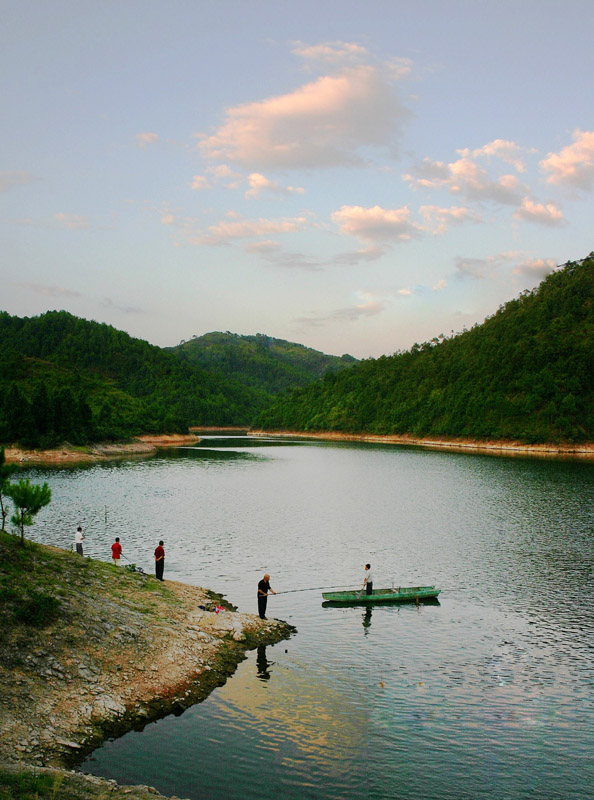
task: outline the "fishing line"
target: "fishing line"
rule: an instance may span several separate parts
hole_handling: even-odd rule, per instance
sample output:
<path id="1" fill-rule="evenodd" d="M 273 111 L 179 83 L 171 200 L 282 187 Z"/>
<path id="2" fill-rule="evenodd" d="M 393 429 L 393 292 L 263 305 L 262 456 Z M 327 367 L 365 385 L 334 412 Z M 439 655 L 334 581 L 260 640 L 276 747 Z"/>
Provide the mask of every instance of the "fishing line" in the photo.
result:
<path id="1" fill-rule="evenodd" d="M 348 588 L 352 588 L 352 584 L 347 585 L 316 587 L 280 591 L 276 592 L 276 595 L 281 595 L 281 594 L 301 592 L 312 591 L 324 590 L 331 589 Z"/>

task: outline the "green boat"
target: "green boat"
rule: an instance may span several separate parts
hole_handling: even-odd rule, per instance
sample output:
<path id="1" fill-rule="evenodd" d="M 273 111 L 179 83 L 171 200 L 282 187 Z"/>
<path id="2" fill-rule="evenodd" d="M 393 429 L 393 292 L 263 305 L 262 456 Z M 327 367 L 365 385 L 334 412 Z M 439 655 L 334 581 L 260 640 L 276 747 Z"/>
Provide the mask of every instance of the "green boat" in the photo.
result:
<path id="1" fill-rule="evenodd" d="M 371 595 L 366 594 L 364 589 L 321 593 L 326 605 L 341 605 L 387 603 L 395 603 L 436 601 L 441 590 L 431 586 L 420 586 L 416 587 L 395 587 L 379 589 L 374 589 Z"/>

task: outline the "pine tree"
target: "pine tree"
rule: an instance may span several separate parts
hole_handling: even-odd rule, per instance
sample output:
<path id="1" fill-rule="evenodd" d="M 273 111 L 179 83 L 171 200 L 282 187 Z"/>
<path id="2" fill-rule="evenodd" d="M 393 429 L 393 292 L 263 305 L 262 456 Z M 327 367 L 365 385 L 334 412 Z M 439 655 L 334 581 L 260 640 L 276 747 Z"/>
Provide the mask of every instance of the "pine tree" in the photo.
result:
<path id="1" fill-rule="evenodd" d="M 49 504 L 51 500 L 51 491 L 47 483 L 40 485 L 32 485 L 28 479 L 22 480 L 15 484 L 10 484 L 8 488 L 7 493 L 13 500 L 15 507 L 15 511 L 10 520 L 20 529 L 21 535 L 21 543 L 24 544 L 24 527 L 29 526 L 33 524 L 33 518 L 44 506 Z"/>

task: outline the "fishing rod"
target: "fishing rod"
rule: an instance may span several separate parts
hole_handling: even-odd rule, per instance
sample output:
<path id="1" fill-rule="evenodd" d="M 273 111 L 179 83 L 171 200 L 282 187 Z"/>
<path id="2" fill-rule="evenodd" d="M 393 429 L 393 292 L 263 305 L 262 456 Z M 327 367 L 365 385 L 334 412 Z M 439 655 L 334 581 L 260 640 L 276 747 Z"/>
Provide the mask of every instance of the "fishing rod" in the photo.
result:
<path id="1" fill-rule="evenodd" d="M 313 591 L 344 588 L 352 588 L 352 584 L 348 584 L 350 585 L 312 587 L 299 589 L 289 590 L 280 591 L 276 592 L 276 595 L 291 593 Z"/>
<path id="2" fill-rule="evenodd" d="M 354 591 L 358 591 L 359 587 L 353 587 L 351 583 L 350 585 L 328 586 L 323 586 L 289 590 L 280 591 L 276 592 L 276 595 L 280 595 L 290 593 L 314 591 L 336 589 L 346 588 Z M 460 586 L 458 587 L 453 587 L 441 589 L 441 591 L 453 592 L 458 591 L 467 591 L 472 589 L 474 587 Z"/>

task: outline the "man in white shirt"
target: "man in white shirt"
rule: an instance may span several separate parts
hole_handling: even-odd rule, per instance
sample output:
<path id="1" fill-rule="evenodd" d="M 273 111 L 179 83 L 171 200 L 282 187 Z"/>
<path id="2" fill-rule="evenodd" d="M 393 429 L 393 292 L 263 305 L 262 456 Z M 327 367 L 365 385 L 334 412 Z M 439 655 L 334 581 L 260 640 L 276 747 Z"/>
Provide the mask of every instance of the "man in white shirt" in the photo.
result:
<path id="1" fill-rule="evenodd" d="M 75 534 L 75 545 L 76 551 L 79 555 L 83 556 L 83 547 L 82 543 L 84 538 L 85 538 L 82 532 L 82 528 L 83 527 L 79 526 Z"/>
<path id="2" fill-rule="evenodd" d="M 363 588 L 365 588 L 367 595 L 371 595 L 373 591 L 373 574 L 370 563 L 365 565 L 366 573 L 363 584 Z"/>

